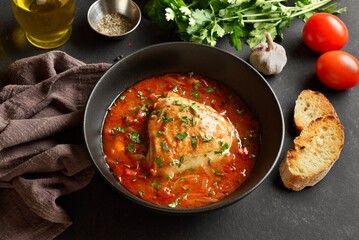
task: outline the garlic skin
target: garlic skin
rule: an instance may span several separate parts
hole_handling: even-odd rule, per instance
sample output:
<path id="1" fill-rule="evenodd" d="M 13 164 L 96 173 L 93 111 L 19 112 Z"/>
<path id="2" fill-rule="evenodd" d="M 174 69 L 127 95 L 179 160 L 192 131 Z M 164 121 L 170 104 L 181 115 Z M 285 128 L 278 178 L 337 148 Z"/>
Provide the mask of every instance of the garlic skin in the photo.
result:
<path id="1" fill-rule="evenodd" d="M 270 34 L 267 31 L 265 34 L 266 38 L 266 42 L 261 43 L 253 49 L 249 59 L 251 65 L 257 69 L 260 72 L 266 75 L 272 75 L 280 73 L 287 62 L 286 52 L 284 47 L 274 42 Z"/>

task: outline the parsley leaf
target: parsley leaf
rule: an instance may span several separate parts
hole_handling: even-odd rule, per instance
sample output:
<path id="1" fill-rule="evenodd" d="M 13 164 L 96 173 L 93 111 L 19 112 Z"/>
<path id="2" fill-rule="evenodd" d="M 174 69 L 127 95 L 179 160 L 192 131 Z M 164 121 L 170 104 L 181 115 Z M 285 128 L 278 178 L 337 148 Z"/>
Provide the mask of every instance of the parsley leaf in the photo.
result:
<path id="1" fill-rule="evenodd" d="M 200 98 L 200 93 L 199 92 L 191 91 L 191 95 L 194 96 L 198 101 Z"/>
<path id="2" fill-rule="evenodd" d="M 197 147 L 197 140 L 196 136 L 192 136 L 191 139 L 191 144 L 194 149 Z"/>
<path id="3" fill-rule="evenodd" d="M 151 182 L 150 186 L 151 184 L 151 186 L 156 188 L 158 190 L 162 189 L 163 186 L 159 184 L 160 183 L 156 180 L 152 182 Z"/>
<path id="4" fill-rule="evenodd" d="M 188 136 L 188 133 L 186 132 L 181 132 L 183 133 L 178 133 L 176 136 L 177 139 L 182 140 Z"/>
<path id="5" fill-rule="evenodd" d="M 122 127 L 115 127 L 111 129 L 111 134 L 121 133 L 125 133 L 126 131 L 126 129 Z"/>
<path id="6" fill-rule="evenodd" d="M 162 119 L 165 123 L 168 123 L 174 121 L 174 119 L 172 118 L 167 118 L 167 112 L 165 112 L 164 114 L 163 112 Z"/>
<path id="7" fill-rule="evenodd" d="M 133 152 L 134 152 L 134 146 L 131 142 L 130 144 L 128 144 L 126 148 L 128 150 L 126 151 Z"/>
<path id="8" fill-rule="evenodd" d="M 196 103 L 192 103 L 191 108 L 194 112 L 194 114 L 196 117 L 200 117 L 200 113 L 198 105 Z"/>
<path id="9" fill-rule="evenodd" d="M 141 143 L 140 138 L 140 134 L 135 132 L 130 132 L 129 135 L 130 139 L 134 142 L 137 143 Z"/>
<path id="10" fill-rule="evenodd" d="M 169 146 L 168 148 L 167 144 L 165 140 L 162 140 L 162 149 L 168 152 L 170 151 Z"/>
<path id="11" fill-rule="evenodd" d="M 179 200 L 182 198 L 178 197 L 180 198 L 176 198 L 173 202 L 168 205 L 170 208 L 176 208 L 178 206 L 179 202 Z"/>
<path id="12" fill-rule="evenodd" d="M 159 168 L 162 168 L 163 166 L 163 161 L 161 157 L 157 157 L 155 160 L 156 163 Z"/>

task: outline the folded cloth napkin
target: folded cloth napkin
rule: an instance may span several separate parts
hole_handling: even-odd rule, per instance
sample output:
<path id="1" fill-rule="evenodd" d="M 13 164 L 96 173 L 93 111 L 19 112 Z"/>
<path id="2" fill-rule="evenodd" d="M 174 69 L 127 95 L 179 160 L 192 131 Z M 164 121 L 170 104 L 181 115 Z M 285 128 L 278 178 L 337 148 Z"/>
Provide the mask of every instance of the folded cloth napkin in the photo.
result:
<path id="1" fill-rule="evenodd" d="M 84 187 L 89 183 L 95 172 L 82 140 L 82 122 L 84 110 L 87 100 L 94 86 L 110 65 L 105 63 L 93 64 L 86 64 L 60 51 L 52 51 L 41 55 L 19 60 L 10 65 L 8 71 L 9 84 L 0 91 L 0 239 L 10 240 L 15 239 L 53 239 L 62 232 L 72 223 L 65 209 L 58 204 L 58 198 Z"/>

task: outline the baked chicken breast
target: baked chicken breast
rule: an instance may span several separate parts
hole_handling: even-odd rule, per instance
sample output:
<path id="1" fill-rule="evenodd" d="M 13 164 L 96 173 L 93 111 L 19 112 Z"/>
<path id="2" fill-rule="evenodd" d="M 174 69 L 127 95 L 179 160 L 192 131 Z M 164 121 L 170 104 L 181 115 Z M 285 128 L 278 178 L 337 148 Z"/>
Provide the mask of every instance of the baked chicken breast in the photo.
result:
<path id="1" fill-rule="evenodd" d="M 177 173 L 196 168 L 202 165 L 210 163 L 214 164 L 219 161 L 228 161 L 231 157 L 230 149 L 232 145 L 237 138 L 235 129 L 230 121 L 226 118 L 220 115 L 216 110 L 211 107 L 180 96 L 174 93 L 169 93 L 166 97 L 158 99 L 154 106 L 154 109 L 148 123 L 148 129 L 150 145 L 146 158 L 146 164 L 150 169 L 151 174 L 157 176 L 163 176 L 171 178 Z"/>

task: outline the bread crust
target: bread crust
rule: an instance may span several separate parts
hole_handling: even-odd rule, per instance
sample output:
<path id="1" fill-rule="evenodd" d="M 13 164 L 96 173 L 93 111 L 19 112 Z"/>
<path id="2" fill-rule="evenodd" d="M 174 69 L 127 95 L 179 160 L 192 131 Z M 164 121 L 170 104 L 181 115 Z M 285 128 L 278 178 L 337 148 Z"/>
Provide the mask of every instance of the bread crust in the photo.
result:
<path id="1" fill-rule="evenodd" d="M 296 101 L 294 111 L 294 121 L 296 129 L 300 132 L 302 131 L 304 127 L 308 125 L 309 123 L 317 118 L 327 115 L 338 116 L 334 108 L 327 98 L 321 93 L 316 91 L 308 90 L 310 89 L 304 89 L 299 95 Z"/>
<path id="2" fill-rule="evenodd" d="M 295 124 L 300 134 L 294 140 L 291 149 L 287 152 L 286 156 L 281 163 L 279 169 L 280 175 L 284 186 L 295 191 L 299 191 L 309 186 L 313 186 L 323 179 L 330 170 L 333 165 L 339 157 L 344 145 L 344 129 L 331 103 L 325 98 L 323 94 L 309 90 L 304 90 L 299 96 L 296 103 L 302 105 L 301 107 L 295 106 L 296 113 L 295 120 Z M 313 114 L 308 114 L 308 111 L 315 111 L 319 108 L 319 113 Z"/>

